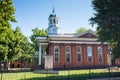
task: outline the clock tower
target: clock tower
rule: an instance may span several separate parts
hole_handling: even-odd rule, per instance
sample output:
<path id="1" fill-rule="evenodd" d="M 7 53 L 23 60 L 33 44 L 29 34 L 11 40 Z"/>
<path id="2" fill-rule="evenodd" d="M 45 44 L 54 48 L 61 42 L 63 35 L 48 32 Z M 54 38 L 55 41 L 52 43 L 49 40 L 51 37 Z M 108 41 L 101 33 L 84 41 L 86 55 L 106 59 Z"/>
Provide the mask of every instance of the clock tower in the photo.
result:
<path id="1" fill-rule="evenodd" d="M 59 30 L 58 19 L 57 14 L 56 16 L 55 11 L 53 7 L 52 15 L 51 13 L 48 19 L 48 35 L 58 35 L 59 34 Z"/>

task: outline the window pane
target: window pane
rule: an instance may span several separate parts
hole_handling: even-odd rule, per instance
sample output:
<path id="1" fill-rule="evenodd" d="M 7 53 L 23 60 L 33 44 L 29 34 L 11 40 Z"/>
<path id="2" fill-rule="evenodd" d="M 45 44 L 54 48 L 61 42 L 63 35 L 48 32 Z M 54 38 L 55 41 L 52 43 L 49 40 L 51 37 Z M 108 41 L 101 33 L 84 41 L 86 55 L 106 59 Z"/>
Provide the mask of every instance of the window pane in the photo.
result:
<path id="1" fill-rule="evenodd" d="M 66 52 L 70 52 L 70 47 L 66 47 Z"/>
<path id="2" fill-rule="evenodd" d="M 102 56 L 102 48 L 100 47 L 97 48 L 98 52 L 98 61 L 101 63 L 103 61 Z"/>
<path id="3" fill-rule="evenodd" d="M 99 47 L 96 49 L 98 50 L 98 54 L 102 54 L 102 49 L 103 48 Z"/>
<path id="4" fill-rule="evenodd" d="M 55 46 L 54 48 L 54 52 L 59 52 L 59 51 L 58 48 L 59 50 L 58 46 Z"/>
<path id="5" fill-rule="evenodd" d="M 77 61 L 80 62 L 81 62 L 81 54 L 77 54 Z"/>
<path id="6" fill-rule="evenodd" d="M 55 46 L 54 49 L 54 58 L 55 62 L 59 62 L 59 46 Z"/>
<path id="7" fill-rule="evenodd" d="M 69 62 L 70 62 L 70 53 L 67 53 L 66 56 L 66 61 Z"/>
<path id="8" fill-rule="evenodd" d="M 55 54 L 55 62 L 58 62 L 58 54 Z"/>
<path id="9" fill-rule="evenodd" d="M 91 62 L 92 62 L 92 57 L 90 56 L 88 56 L 88 61 Z"/>
<path id="10" fill-rule="evenodd" d="M 77 47 L 77 52 L 81 52 L 80 47 Z"/>
<path id="11" fill-rule="evenodd" d="M 89 63 L 93 62 L 92 61 L 92 47 L 88 46 L 90 47 L 87 47 L 88 60 Z"/>
<path id="12" fill-rule="evenodd" d="M 99 62 L 102 62 L 102 55 L 99 55 Z"/>
<path id="13" fill-rule="evenodd" d="M 66 62 L 70 62 L 70 54 L 71 56 L 70 50 L 70 46 L 67 46 L 66 49 Z"/>
<path id="14" fill-rule="evenodd" d="M 91 47 L 87 47 L 87 50 L 88 56 L 92 56 L 92 48 Z"/>

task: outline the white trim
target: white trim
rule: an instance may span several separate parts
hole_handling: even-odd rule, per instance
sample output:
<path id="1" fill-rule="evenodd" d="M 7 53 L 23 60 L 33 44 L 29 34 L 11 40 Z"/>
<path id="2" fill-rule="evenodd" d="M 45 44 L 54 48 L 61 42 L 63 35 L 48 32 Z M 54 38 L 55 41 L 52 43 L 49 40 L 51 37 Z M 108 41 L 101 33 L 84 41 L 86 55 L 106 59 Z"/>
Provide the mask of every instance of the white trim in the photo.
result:
<path id="1" fill-rule="evenodd" d="M 39 60 L 38 64 L 41 65 L 42 65 L 42 61 L 41 63 L 42 60 L 41 55 L 41 47 L 42 47 L 39 43 Z"/>
<path id="2" fill-rule="evenodd" d="M 49 43 L 62 43 L 73 44 L 71 43 L 78 44 L 102 44 L 101 42 L 84 42 L 72 41 L 49 41 Z M 102 43 L 105 44 L 110 44 L 107 42 Z"/>
<path id="3" fill-rule="evenodd" d="M 37 40 L 42 39 L 47 39 L 47 36 L 44 36 L 40 37 L 36 37 Z"/>
<path id="4" fill-rule="evenodd" d="M 38 43 L 41 45 L 48 45 L 48 43 Z"/>

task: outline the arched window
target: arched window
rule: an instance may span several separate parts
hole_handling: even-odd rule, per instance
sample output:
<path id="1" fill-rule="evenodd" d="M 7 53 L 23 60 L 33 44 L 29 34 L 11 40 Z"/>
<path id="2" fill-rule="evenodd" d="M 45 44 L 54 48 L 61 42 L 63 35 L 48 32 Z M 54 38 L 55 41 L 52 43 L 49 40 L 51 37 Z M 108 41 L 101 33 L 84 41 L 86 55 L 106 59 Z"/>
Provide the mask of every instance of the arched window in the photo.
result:
<path id="1" fill-rule="evenodd" d="M 52 19 L 50 19 L 49 23 L 52 23 Z"/>
<path id="2" fill-rule="evenodd" d="M 69 63 L 71 58 L 71 51 L 70 46 L 66 46 L 66 50 L 65 48 L 66 52 L 66 62 Z"/>
<path id="3" fill-rule="evenodd" d="M 56 23 L 56 21 L 57 20 L 53 19 L 53 23 Z"/>
<path id="4" fill-rule="evenodd" d="M 79 46 L 77 46 L 76 50 L 77 62 L 81 62 L 82 60 L 81 47 Z"/>
<path id="5" fill-rule="evenodd" d="M 54 46 L 54 62 L 57 63 L 59 62 L 59 46 Z"/>
<path id="6" fill-rule="evenodd" d="M 88 63 L 92 63 L 92 47 L 88 46 L 87 49 L 88 61 Z"/>
<path id="7" fill-rule="evenodd" d="M 99 63 L 103 62 L 102 49 L 103 48 L 99 46 L 97 49 L 98 53 L 98 59 Z"/>

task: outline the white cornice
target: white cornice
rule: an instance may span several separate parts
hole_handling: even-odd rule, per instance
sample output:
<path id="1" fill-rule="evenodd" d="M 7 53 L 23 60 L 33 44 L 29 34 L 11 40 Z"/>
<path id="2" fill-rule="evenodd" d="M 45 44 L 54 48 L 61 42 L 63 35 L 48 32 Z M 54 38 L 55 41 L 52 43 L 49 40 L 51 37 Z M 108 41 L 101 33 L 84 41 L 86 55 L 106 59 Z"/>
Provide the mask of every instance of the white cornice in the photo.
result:
<path id="1" fill-rule="evenodd" d="M 49 41 L 49 43 L 61 43 L 74 44 L 110 44 L 107 42 L 102 43 L 100 42 L 86 42 L 82 41 L 84 42 L 72 41 Z"/>
<path id="2" fill-rule="evenodd" d="M 74 38 L 66 37 L 68 38 L 63 38 L 51 37 L 50 40 L 55 40 L 66 41 L 66 40 L 69 41 L 97 41 L 99 39 L 97 38 Z"/>
<path id="3" fill-rule="evenodd" d="M 37 40 L 42 40 L 47 39 L 47 36 L 42 36 L 40 37 L 36 37 Z"/>

